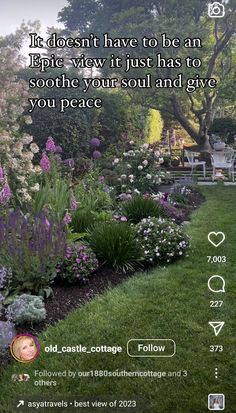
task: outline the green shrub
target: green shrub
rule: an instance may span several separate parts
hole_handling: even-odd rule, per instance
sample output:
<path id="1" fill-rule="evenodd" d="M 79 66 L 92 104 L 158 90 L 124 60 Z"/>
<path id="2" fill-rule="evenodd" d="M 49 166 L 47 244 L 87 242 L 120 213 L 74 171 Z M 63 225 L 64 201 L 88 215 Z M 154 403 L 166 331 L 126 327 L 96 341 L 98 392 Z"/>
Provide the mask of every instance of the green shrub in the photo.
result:
<path id="1" fill-rule="evenodd" d="M 88 209 L 79 209 L 79 208 L 73 213 L 72 218 L 71 226 L 73 231 L 73 232 L 80 233 L 86 232 L 91 226 L 93 226 L 96 221 L 96 216 Z"/>
<path id="2" fill-rule="evenodd" d="M 169 220 L 152 217 L 143 219 L 136 227 L 138 235 L 138 240 L 141 245 L 144 254 L 145 260 L 153 264 L 158 263 L 168 263 L 179 257 L 184 255 L 189 245 L 189 237 L 184 232 L 182 227 Z"/>
<path id="3" fill-rule="evenodd" d="M 35 194 L 33 201 L 33 212 L 38 214 L 42 212 L 46 208 L 50 216 L 58 221 L 62 221 L 65 214 L 65 211 L 69 209 L 70 207 L 71 194 L 69 188 L 69 183 L 67 180 L 60 178 L 55 181 L 53 186 L 48 182 L 44 185 L 42 185 L 39 191 Z"/>
<path id="4" fill-rule="evenodd" d="M 163 208 L 158 202 L 151 199 L 146 199 L 141 196 L 134 196 L 132 199 L 123 203 L 121 208 L 123 215 L 125 215 L 128 219 L 130 221 L 135 224 L 139 222 L 144 218 L 146 218 L 150 216 L 152 217 L 156 217 L 165 216 L 165 213 Z"/>
<path id="5" fill-rule="evenodd" d="M 14 299 L 14 301 L 8 306 L 7 311 L 7 315 L 8 319 L 16 324 L 22 324 L 32 322 L 38 323 L 42 321 L 46 318 L 46 311 L 44 303 L 42 297 L 28 294 L 24 294 Z"/>
<path id="6" fill-rule="evenodd" d="M 81 184 L 75 189 L 75 195 L 78 203 L 78 207 L 87 209 L 91 211 L 95 211 L 108 210 L 112 208 L 113 204 L 113 202 L 111 196 L 101 188 L 90 188 L 88 189 L 85 185 Z"/>
<path id="7" fill-rule="evenodd" d="M 117 269 L 121 269 L 124 271 L 134 268 L 142 259 L 142 252 L 139 244 L 136 239 L 136 231 L 125 223 L 112 222 L 97 223 L 90 232 L 89 237 L 89 242 L 97 257 L 101 260 L 111 265 Z"/>
<path id="8" fill-rule="evenodd" d="M 73 233 L 77 233 L 79 234 L 87 232 L 91 227 L 93 227 L 96 222 L 106 221 L 110 221 L 112 219 L 112 215 L 108 212 L 104 211 L 101 211 L 100 213 L 92 211 L 87 208 L 78 209 L 73 213 L 72 217 L 72 221 L 70 225 Z"/>
<path id="9" fill-rule="evenodd" d="M 98 261 L 95 254 L 88 245 L 79 243 L 81 244 L 72 244 L 67 247 L 65 256 L 63 260 L 59 263 L 57 267 L 57 271 L 59 278 L 63 279 L 71 283 L 85 280 L 87 278 L 98 268 Z"/>

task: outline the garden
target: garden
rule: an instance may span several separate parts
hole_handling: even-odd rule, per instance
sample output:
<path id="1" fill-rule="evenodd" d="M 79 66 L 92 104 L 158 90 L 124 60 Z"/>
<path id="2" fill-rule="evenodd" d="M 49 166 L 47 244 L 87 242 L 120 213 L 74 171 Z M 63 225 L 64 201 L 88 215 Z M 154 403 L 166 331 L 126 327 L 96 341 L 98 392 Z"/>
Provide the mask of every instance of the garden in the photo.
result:
<path id="1" fill-rule="evenodd" d="M 26 67 L 19 50 L 29 31 L 36 30 L 36 22 L 23 25 L 13 34 L 0 38 L 0 354 L 1 413 L 11 413 L 11 397 L 39 396 L 43 389 L 45 396 L 73 395 L 135 398 L 140 401 L 139 411 L 167 413 L 195 413 L 201 411 L 204 395 L 213 390 L 225 391 L 229 401 L 233 402 L 234 389 L 226 368 L 226 361 L 230 372 L 235 371 L 235 346 L 230 354 L 216 355 L 218 367 L 226 378 L 221 388 L 207 371 L 213 362 L 208 349 L 212 340 L 206 327 L 213 311 L 206 304 L 212 297 L 206 286 L 207 275 L 212 273 L 212 265 L 206 260 L 214 251 L 207 241 L 207 232 L 219 230 L 227 235 L 220 254 L 227 255 L 227 263 L 214 265 L 215 274 L 220 274 L 222 267 L 230 289 L 222 314 L 229 333 L 234 328 L 232 300 L 235 294 L 233 275 L 236 260 L 233 246 L 236 240 L 234 208 L 236 200 L 234 181 L 234 156 L 228 180 L 223 167 L 211 163 L 214 145 L 222 145 L 234 155 L 236 134 L 232 63 L 235 59 L 231 17 L 226 21 L 229 26 L 207 21 L 204 13 L 199 15 L 199 33 L 207 43 L 207 48 L 198 52 L 204 64 L 201 70 L 213 70 L 208 74 L 219 78 L 219 87 L 215 93 L 199 90 L 191 94 L 181 90 L 177 93 L 145 90 L 138 91 L 106 90 L 93 91 L 93 95 L 102 97 L 104 107 L 78 110 L 69 109 L 64 113 L 48 108 L 28 112 L 28 99 L 33 96 L 47 98 L 76 97 L 76 90 L 46 89 L 30 90 L 27 82 L 32 76 L 45 78 L 62 74 L 60 69 L 50 69 L 44 74 Z M 177 343 L 177 353 L 172 359 L 131 358 L 124 352 L 115 355 L 107 354 L 47 354 L 45 346 L 105 345 L 126 347 L 128 340 L 141 338 L 171 338 Z M 108 16 L 118 17 L 119 27 L 129 37 L 132 30 L 139 31 L 141 20 L 152 36 L 157 16 L 151 11 L 152 6 L 132 8 L 128 2 L 118 10 L 106 4 L 107 32 L 113 32 Z M 84 377 L 74 381 L 58 376 L 55 382 L 37 379 L 35 371 L 105 371 L 159 371 L 180 372 L 178 378 L 170 376 L 165 379 L 106 376 Z M 80 14 L 73 1 L 58 14 L 69 32 L 73 33 L 76 15 L 76 27 L 85 35 L 89 29 L 98 32 L 104 29 L 95 0 L 90 0 Z M 38 337 L 41 349 L 39 357 L 32 363 L 22 364 L 13 360 L 9 347 L 14 336 L 26 333 Z M 159 31 L 171 28 L 173 37 L 181 28 L 183 37 L 195 27 L 197 16 L 186 5 L 181 6 L 181 16 L 172 16 L 172 8 L 162 6 Z M 199 153 L 200 164 L 192 165 L 185 156 L 185 148 Z M 29 373 L 30 381 L 26 384 L 12 381 L 13 374 Z M 69 78 L 85 75 L 65 66 L 63 70 Z M 207 168 L 204 179 L 192 169 L 203 165 Z M 224 346 L 232 349 L 232 335 L 224 334 Z M 215 182 L 211 187 L 213 165 Z M 220 45 L 224 40 L 226 53 Z"/>

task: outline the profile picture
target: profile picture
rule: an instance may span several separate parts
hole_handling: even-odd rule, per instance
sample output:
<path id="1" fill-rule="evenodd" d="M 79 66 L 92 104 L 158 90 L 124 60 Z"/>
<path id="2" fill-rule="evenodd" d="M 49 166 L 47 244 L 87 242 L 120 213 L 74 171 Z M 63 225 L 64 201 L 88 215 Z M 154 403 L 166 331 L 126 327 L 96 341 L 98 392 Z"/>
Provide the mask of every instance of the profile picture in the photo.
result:
<path id="1" fill-rule="evenodd" d="M 208 409 L 212 411 L 221 411 L 225 409 L 225 399 L 224 394 L 209 394 L 208 397 Z"/>
<path id="2" fill-rule="evenodd" d="M 21 334 L 14 336 L 11 342 L 10 349 L 12 356 L 18 361 L 23 363 L 27 363 L 31 362 L 36 359 L 39 355 L 40 350 L 40 346 L 37 337 L 34 336 L 30 334 Z"/>
<path id="3" fill-rule="evenodd" d="M 30 377 L 30 375 L 25 373 L 21 374 L 18 374 L 20 375 L 14 374 L 13 374 L 11 378 L 12 378 L 13 381 L 25 382 L 29 381 Z"/>

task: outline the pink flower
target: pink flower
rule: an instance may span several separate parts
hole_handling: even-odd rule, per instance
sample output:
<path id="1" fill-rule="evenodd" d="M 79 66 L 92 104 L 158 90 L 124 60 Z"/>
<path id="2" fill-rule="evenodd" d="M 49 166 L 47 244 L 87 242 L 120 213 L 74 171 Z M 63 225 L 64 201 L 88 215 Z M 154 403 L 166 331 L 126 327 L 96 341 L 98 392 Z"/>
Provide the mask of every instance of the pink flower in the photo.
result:
<path id="1" fill-rule="evenodd" d="M 121 216 L 120 219 L 121 222 L 126 222 L 127 221 L 127 217 L 123 216 Z"/>
<path id="2" fill-rule="evenodd" d="M 65 225 L 69 225 L 67 224 L 71 223 L 72 219 L 71 215 L 67 212 L 64 217 L 63 222 Z"/>
<path id="3" fill-rule="evenodd" d="M 45 219 L 46 220 L 44 220 L 46 228 L 49 229 L 50 229 L 51 225 L 48 219 L 47 218 L 46 216 Z"/>
<path id="4" fill-rule="evenodd" d="M 55 143 L 52 137 L 48 137 L 46 144 L 46 150 L 50 152 L 56 152 L 57 150 Z"/>
<path id="5" fill-rule="evenodd" d="M 0 196 L 0 203 L 2 203 L 2 204 L 7 202 L 10 198 L 12 196 L 10 188 L 8 184 L 6 183 L 5 183 L 2 190 L 1 189 Z"/>
<path id="6" fill-rule="evenodd" d="M 4 171 L 2 167 L 0 165 L 0 182 L 3 181 L 4 177 Z"/>
<path id="7" fill-rule="evenodd" d="M 77 202 L 75 198 L 76 197 L 72 197 L 70 205 L 70 207 L 72 210 L 76 210 L 77 208 Z"/>
<path id="8" fill-rule="evenodd" d="M 42 157 L 40 161 L 40 165 L 43 171 L 47 172 L 49 171 L 51 166 L 50 163 L 49 159 L 46 153 L 43 153 Z"/>

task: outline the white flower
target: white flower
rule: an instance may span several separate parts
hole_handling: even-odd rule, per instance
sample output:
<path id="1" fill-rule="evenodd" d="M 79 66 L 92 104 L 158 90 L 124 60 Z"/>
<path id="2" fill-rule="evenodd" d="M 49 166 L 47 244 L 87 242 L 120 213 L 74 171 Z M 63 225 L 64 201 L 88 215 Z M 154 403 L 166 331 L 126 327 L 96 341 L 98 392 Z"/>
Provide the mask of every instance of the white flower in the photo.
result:
<path id="1" fill-rule="evenodd" d="M 134 179 L 134 175 L 132 174 L 130 174 L 129 177 L 129 179 Z"/>
<path id="2" fill-rule="evenodd" d="M 128 144 L 133 145 L 134 143 L 134 141 L 132 140 L 128 142 L 130 143 Z"/>
<path id="3" fill-rule="evenodd" d="M 23 152 L 22 155 L 22 159 L 26 160 L 30 160 L 31 161 L 33 159 L 34 155 L 32 152 Z"/>
<path id="4" fill-rule="evenodd" d="M 22 143 L 25 144 L 30 144 L 32 142 L 33 138 L 33 137 L 27 134 L 24 134 L 22 139 Z"/>
<path id="5" fill-rule="evenodd" d="M 151 179 L 152 177 L 152 175 L 148 174 L 146 176 L 147 179 Z"/>
<path id="6" fill-rule="evenodd" d="M 120 179 L 126 179 L 127 177 L 127 175 L 126 174 L 122 174 L 120 177 L 122 178 Z"/>
<path id="7" fill-rule="evenodd" d="M 159 159 L 159 163 L 162 164 L 164 163 L 164 160 L 161 156 Z"/>
<path id="8" fill-rule="evenodd" d="M 25 123 L 29 125 L 30 124 L 32 124 L 32 120 L 31 116 L 25 116 L 24 119 Z"/>
<path id="9" fill-rule="evenodd" d="M 134 194 L 135 193 L 139 195 L 140 193 L 140 191 L 139 190 L 135 188 L 134 190 Z"/>
<path id="10" fill-rule="evenodd" d="M 157 158 L 158 157 L 160 156 L 160 152 L 158 150 L 154 152 L 154 154 Z"/>
<path id="11" fill-rule="evenodd" d="M 138 167 L 138 170 L 142 170 L 143 168 L 142 164 L 141 166 L 140 164 Z"/>
<path id="12" fill-rule="evenodd" d="M 39 183 L 36 183 L 32 188 L 31 186 L 31 190 L 34 192 L 38 192 L 40 188 Z"/>
<path id="13" fill-rule="evenodd" d="M 119 163 L 119 158 L 115 158 L 113 161 L 113 165 L 115 165 Z"/>
<path id="14" fill-rule="evenodd" d="M 141 145 L 141 148 L 146 149 L 150 148 L 149 147 L 149 144 L 147 143 L 143 143 L 145 144 Z"/>
<path id="15" fill-rule="evenodd" d="M 130 169 L 133 167 L 129 164 L 127 164 L 127 168 Z"/>
<path id="16" fill-rule="evenodd" d="M 141 163 L 146 167 L 148 164 L 148 162 L 149 161 L 145 160 Z"/>
<path id="17" fill-rule="evenodd" d="M 33 154 L 34 152 L 34 154 L 39 152 L 39 148 L 37 144 L 35 143 L 31 143 L 30 145 L 30 149 Z"/>

